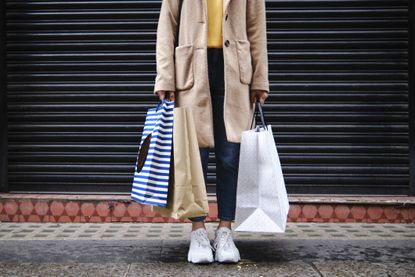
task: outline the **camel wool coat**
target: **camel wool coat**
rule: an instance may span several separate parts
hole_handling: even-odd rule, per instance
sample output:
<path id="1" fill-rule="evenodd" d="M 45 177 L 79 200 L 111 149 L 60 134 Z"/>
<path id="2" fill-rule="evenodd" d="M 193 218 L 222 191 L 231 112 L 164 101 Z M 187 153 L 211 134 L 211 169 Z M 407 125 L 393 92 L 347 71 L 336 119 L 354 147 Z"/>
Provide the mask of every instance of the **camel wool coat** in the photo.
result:
<path id="1" fill-rule="evenodd" d="M 163 0 L 158 21 L 156 49 L 157 74 L 155 79 L 154 94 L 159 90 L 170 91 L 175 91 L 175 107 L 191 106 L 196 126 L 199 147 L 214 147 L 214 135 L 213 126 L 212 103 L 210 94 L 207 57 L 207 36 L 208 32 L 207 15 L 207 0 L 183 0 L 179 29 L 179 36 L 178 47 L 174 47 L 176 28 L 178 20 L 178 12 L 179 0 Z M 267 44 L 265 0 L 223 0 L 223 19 L 222 26 L 225 81 L 224 106 L 224 122 L 227 140 L 231 142 L 240 142 L 242 131 L 250 129 L 255 104 L 250 102 L 250 90 L 264 90 L 269 92 Z"/>

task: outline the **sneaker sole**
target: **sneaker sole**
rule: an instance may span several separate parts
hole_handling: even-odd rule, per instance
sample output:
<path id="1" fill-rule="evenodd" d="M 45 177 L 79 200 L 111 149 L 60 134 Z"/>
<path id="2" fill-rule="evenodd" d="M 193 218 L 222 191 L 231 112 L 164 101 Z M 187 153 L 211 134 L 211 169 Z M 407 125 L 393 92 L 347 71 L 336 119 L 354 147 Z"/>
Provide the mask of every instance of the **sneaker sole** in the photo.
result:
<path id="1" fill-rule="evenodd" d="M 240 259 L 236 261 L 232 260 L 225 260 L 221 261 L 219 260 L 215 260 L 219 263 L 237 263 L 241 260 Z"/>
<path id="2" fill-rule="evenodd" d="M 192 261 L 188 259 L 188 262 L 196 264 L 206 264 L 213 263 L 214 260 L 210 261 L 211 260 L 204 260 L 196 262 Z"/>
<path id="3" fill-rule="evenodd" d="M 221 263 L 237 263 L 241 260 L 240 257 L 239 255 L 237 259 L 238 260 L 233 260 L 227 259 L 221 260 L 217 259 L 216 255 L 215 257 L 215 261 Z"/>

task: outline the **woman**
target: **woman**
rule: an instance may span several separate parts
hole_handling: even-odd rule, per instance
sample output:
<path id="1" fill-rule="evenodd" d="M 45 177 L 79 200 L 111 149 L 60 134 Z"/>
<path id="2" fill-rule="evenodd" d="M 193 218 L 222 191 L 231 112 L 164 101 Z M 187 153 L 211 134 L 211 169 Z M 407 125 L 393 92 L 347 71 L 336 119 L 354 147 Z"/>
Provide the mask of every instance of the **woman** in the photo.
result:
<path id="1" fill-rule="evenodd" d="M 235 216 L 236 194 L 241 132 L 250 128 L 256 98 L 263 104 L 269 93 L 265 1 L 266 0 L 184 0 L 181 10 L 178 47 L 174 47 L 175 34 L 179 15 L 179 0 L 163 0 L 158 21 L 156 50 L 157 70 L 154 91 L 161 100 L 165 98 L 175 101 L 177 107 L 191 106 L 194 117 L 205 180 L 207 176 L 209 149 L 214 147 L 217 164 L 217 181 L 216 185 L 219 225 L 215 232 L 215 239 L 212 247 L 204 224 L 205 216 L 189 218 L 192 222 L 191 240 L 187 260 L 194 263 L 223 262 L 239 262 L 240 254 L 233 240 L 231 224 Z M 214 256 L 212 250 L 216 250 Z"/>

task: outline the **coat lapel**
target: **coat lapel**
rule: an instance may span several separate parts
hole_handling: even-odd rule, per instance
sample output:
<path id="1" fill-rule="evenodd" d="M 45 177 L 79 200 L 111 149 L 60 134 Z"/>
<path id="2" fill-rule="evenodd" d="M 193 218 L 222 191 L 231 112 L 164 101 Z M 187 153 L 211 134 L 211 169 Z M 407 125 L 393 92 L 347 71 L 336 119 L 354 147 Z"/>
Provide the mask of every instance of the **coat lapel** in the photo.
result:
<path id="1" fill-rule="evenodd" d="M 229 4 L 231 0 L 224 0 L 223 5 L 224 5 L 223 8 L 224 13 L 226 11 Z"/>

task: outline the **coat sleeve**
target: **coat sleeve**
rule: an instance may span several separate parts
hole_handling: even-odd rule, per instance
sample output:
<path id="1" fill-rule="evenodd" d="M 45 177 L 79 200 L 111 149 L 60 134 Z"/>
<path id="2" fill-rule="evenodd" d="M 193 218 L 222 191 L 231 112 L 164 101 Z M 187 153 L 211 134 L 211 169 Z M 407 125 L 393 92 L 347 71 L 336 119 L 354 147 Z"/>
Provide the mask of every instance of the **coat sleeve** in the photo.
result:
<path id="1" fill-rule="evenodd" d="M 175 77 L 174 54 L 174 47 L 176 30 L 178 19 L 178 12 L 179 0 L 163 0 L 158 21 L 156 41 L 156 71 L 157 71 L 153 93 L 156 94 L 156 92 L 160 90 L 169 91 L 175 91 Z"/>
<path id="2" fill-rule="evenodd" d="M 265 0 L 247 0 L 247 32 L 248 40 L 250 41 L 252 58 L 253 74 L 251 85 L 251 90 L 264 90 L 269 92 L 268 67 L 267 40 L 266 13 Z"/>

